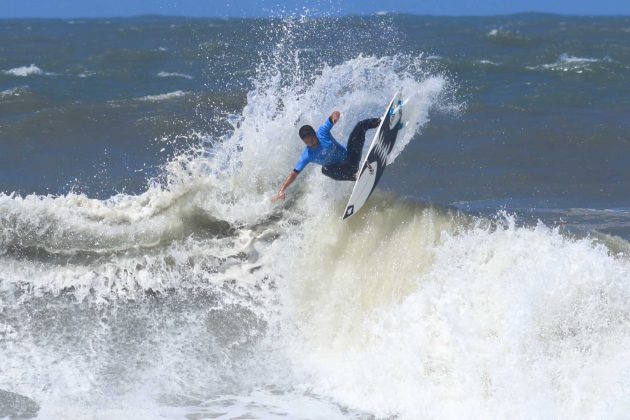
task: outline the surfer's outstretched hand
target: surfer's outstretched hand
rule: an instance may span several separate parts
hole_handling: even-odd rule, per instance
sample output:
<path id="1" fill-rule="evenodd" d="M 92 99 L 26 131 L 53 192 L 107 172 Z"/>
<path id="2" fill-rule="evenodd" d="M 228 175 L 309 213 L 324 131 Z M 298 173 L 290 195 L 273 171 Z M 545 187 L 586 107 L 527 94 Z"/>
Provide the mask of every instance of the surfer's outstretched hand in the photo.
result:
<path id="1" fill-rule="evenodd" d="M 272 203 L 274 203 L 281 199 L 283 200 L 285 199 L 285 195 L 284 191 L 280 191 L 273 197 L 272 198 Z"/>
<path id="2" fill-rule="evenodd" d="M 274 203 L 280 199 L 285 199 L 285 191 L 293 182 L 297 177 L 299 173 L 294 170 L 287 176 L 287 177 L 280 188 L 277 194 L 273 197 L 272 198 L 272 202 Z"/>
<path id="3" fill-rule="evenodd" d="M 331 114 L 330 119 L 333 124 L 336 124 L 337 122 L 340 118 L 340 113 L 339 111 L 335 111 Z"/>

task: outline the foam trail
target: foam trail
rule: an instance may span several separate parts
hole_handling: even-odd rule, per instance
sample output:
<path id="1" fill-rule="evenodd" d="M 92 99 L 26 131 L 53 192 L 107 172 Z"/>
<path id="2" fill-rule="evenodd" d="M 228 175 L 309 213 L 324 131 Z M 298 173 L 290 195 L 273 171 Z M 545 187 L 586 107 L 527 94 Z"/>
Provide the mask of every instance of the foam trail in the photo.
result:
<path id="1" fill-rule="evenodd" d="M 192 80 L 193 78 L 192 76 L 184 73 L 159 71 L 157 74 L 158 77 L 162 77 L 164 78 L 171 77 L 175 77 L 187 79 Z"/>
<path id="2" fill-rule="evenodd" d="M 171 99 L 176 98 L 182 97 L 186 95 L 186 92 L 179 90 L 175 91 L 166 93 L 153 95 L 149 95 L 139 98 L 138 99 L 138 100 L 145 101 L 153 101 L 151 102 L 159 101 L 163 101 Z"/>

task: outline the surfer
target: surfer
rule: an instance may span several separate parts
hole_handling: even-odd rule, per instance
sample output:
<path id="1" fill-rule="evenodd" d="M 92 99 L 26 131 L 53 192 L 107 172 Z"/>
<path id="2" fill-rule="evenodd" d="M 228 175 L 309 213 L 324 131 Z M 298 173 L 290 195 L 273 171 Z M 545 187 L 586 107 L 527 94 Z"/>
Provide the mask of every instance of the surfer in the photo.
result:
<path id="1" fill-rule="evenodd" d="M 348 139 L 347 148 L 338 143 L 332 135 L 331 130 L 340 117 L 340 111 L 334 111 L 330 116 L 319 128 L 316 132 L 311 125 L 303 125 L 299 130 L 299 135 L 306 146 L 293 170 L 285 179 L 276 195 L 272 198 L 273 202 L 285 198 L 285 191 L 295 180 L 308 163 L 314 163 L 322 165 L 322 173 L 335 180 L 355 181 L 359 166 L 367 130 L 378 127 L 380 123 L 380 118 L 370 118 L 358 122 L 352 131 Z"/>

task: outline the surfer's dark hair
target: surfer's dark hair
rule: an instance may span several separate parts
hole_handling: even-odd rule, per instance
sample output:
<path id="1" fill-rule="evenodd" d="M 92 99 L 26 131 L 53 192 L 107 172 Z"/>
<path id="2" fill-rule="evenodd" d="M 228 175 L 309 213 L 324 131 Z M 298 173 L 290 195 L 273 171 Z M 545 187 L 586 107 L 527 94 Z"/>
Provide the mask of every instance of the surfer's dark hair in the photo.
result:
<path id="1" fill-rule="evenodd" d="M 311 135 L 316 135 L 316 133 L 312 126 L 308 125 L 303 125 L 299 130 L 299 135 L 302 140 Z"/>

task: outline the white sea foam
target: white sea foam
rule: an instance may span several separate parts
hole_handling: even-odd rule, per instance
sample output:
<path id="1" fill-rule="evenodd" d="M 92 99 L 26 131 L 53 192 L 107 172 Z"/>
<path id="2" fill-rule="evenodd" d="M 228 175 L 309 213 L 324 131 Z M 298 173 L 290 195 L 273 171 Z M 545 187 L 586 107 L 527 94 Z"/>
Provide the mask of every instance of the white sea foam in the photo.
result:
<path id="1" fill-rule="evenodd" d="M 21 77 L 25 77 L 33 75 L 54 75 L 54 73 L 44 71 L 38 67 L 34 64 L 30 64 L 32 65 L 26 66 L 18 67 L 3 71 L 4 74 L 9 75 Z"/>
<path id="2" fill-rule="evenodd" d="M 188 79 L 192 79 L 194 78 L 190 75 L 182 73 L 161 71 L 156 75 L 159 77 L 165 77 L 163 78 L 170 77 L 176 77 Z"/>
<path id="3" fill-rule="evenodd" d="M 517 228 L 512 219 L 496 229 L 489 226 L 469 226 L 428 209 L 415 211 L 392 202 L 378 206 L 353 227 L 332 223 L 317 231 L 317 237 L 306 235 L 308 253 L 298 262 L 298 274 L 292 276 L 288 307 L 293 307 L 301 339 L 290 340 L 295 365 L 302 369 L 316 393 L 330 395 L 343 404 L 384 417 L 415 419 L 420 413 L 426 418 L 573 418 L 577 417 L 622 418 L 628 410 L 627 394 L 630 389 L 630 360 L 625 355 L 630 342 L 630 263 L 610 255 L 607 249 L 588 240 L 572 240 L 542 225 L 532 228 Z"/>
<path id="4" fill-rule="evenodd" d="M 158 101 L 164 101 L 185 96 L 186 92 L 179 90 L 175 91 L 162 94 L 153 95 L 149 95 L 139 98 L 138 99 L 138 100 L 145 101 L 157 102 Z"/>
<path id="5" fill-rule="evenodd" d="M 506 29 L 500 28 L 494 28 L 486 33 L 486 37 L 493 42 L 522 44 L 531 41 L 528 37 L 523 35 L 517 31 L 511 31 Z"/>
<path id="6" fill-rule="evenodd" d="M 0 99 L 10 97 L 17 97 L 22 95 L 28 92 L 29 88 L 30 87 L 26 85 L 24 86 L 20 86 L 4 90 L 5 91 L 0 91 Z"/>
<path id="7" fill-rule="evenodd" d="M 600 59 L 592 58 L 588 58 L 582 57 L 572 56 L 566 53 L 564 53 L 559 56 L 557 63 L 582 63 L 597 62 L 601 61 Z"/>
<path id="8" fill-rule="evenodd" d="M 489 38 L 505 38 L 514 37 L 513 33 L 507 30 L 505 30 L 501 28 L 493 28 L 485 35 Z"/>
<path id="9" fill-rule="evenodd" d="M 562 53 L 555 62 L 551 63 L 534 66 L 528 66 L 525 68 L 532 70 L 543 69 L 557 71 L 573 71 L 580 73 L 590 70 L 592 64 L 611 61 L 607 57 L 602 59 L 594 58 L 573 56 L 566 53 Z"/>

